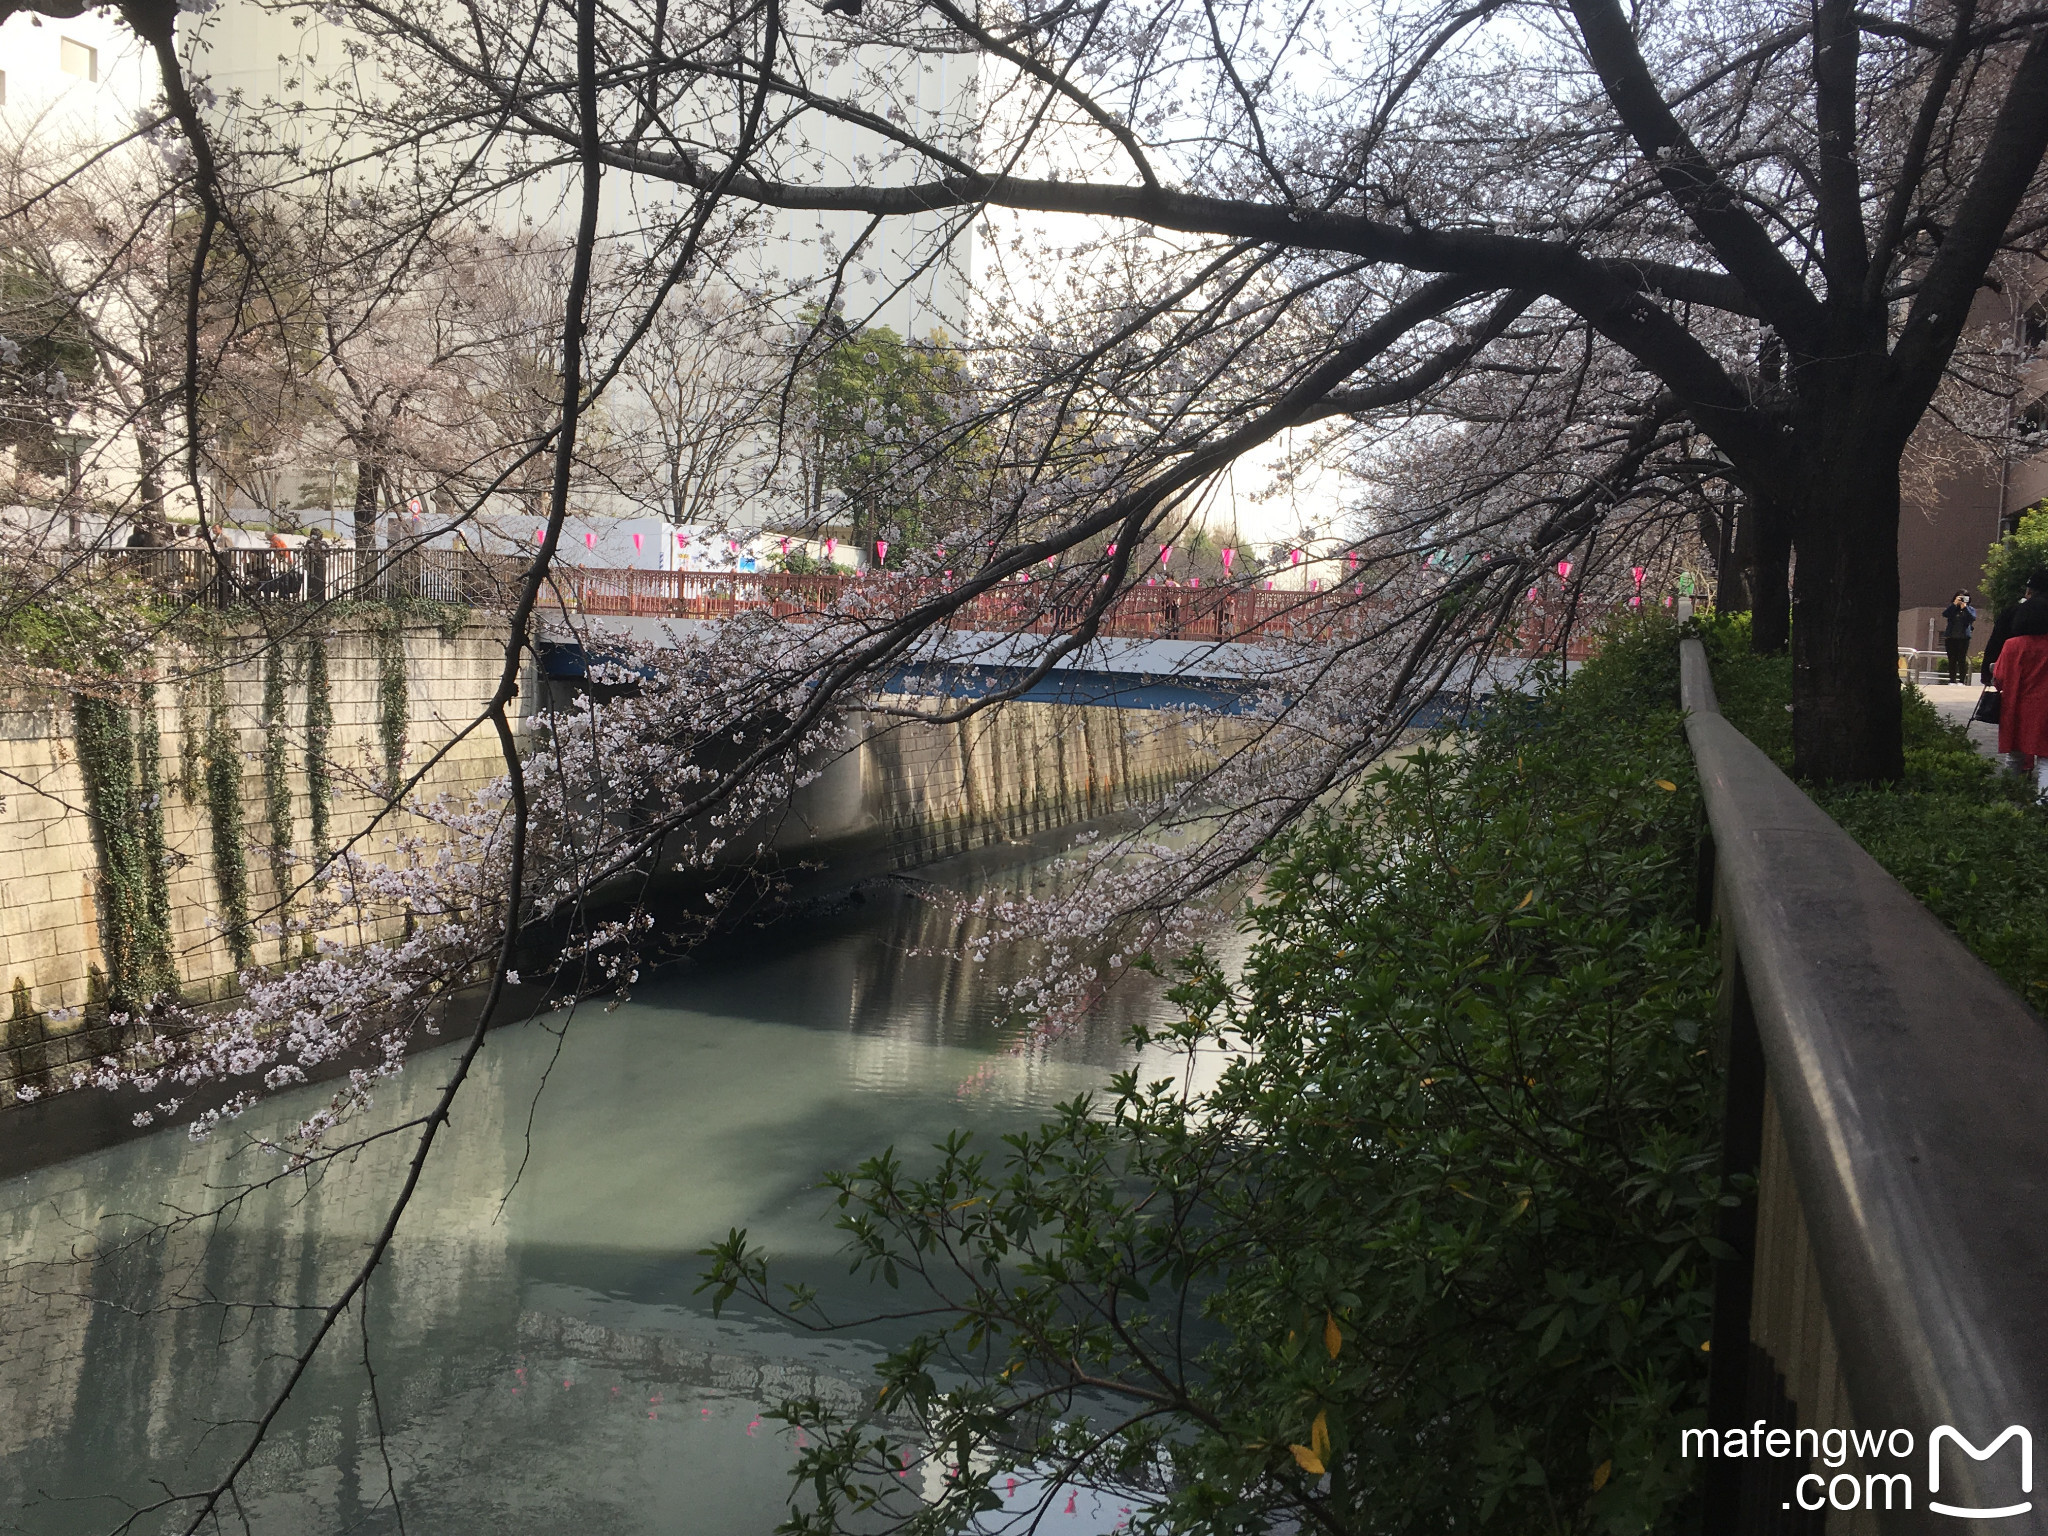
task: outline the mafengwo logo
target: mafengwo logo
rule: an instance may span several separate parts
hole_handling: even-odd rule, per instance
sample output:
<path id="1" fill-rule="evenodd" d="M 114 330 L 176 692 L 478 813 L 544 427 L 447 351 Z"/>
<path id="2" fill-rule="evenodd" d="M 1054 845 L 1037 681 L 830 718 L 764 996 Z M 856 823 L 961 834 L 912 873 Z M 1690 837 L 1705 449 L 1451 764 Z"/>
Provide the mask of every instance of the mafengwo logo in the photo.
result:
<path id="1" fill-rule="evenodd" d="M 1865 1431 L 1772 1428 L 1760 1419 L 1750 1429 L 1686 1430 L 1681 1433 L 1681 1455 L 1726 1459 L 1786 1459 L 1820 1463 L 1832 1472 L 1811 1471 L 1797 1478 L 1793 1498 L 1783 1504 L 1811 1512 L 1913 1509 L 1917 1484 L 1907 1467 L 1915 1466 L 1916 1437 L 1911 1430 Z M 2033 1439 L 2027 1427 L 2012 1424 L 1981 1448 L 1953 1426 L 1941 1425 L 1930 1434 L 1926 1443 L 1925 1508 L 1931 1513 L 1966 1520 L 2000 1520 L 2032 1512 Z M 2001 1495 L 2002 1502 L 1957 1503 L 1941 1500 L 1944 1453 L 1986 1463 L 2015 1446 L 2005 1461 L 2016 1465 L 1989 1471 L 1980 1485 L 1988 1489 L 2017 1490 L 2018 1498 Z M 1855 1471 L 1846 1469 L 1852 1455 L 1859 1465 Z"/>
<path id="2" fill-rule="evenodd" d="M 2030 1499 L 2001 1507 L 1979 1508 L 1951 1506 L 1932 1498 L 1940 1489 L 1941 1448 L 1945 1440 L 1954 1443 L 1959 1450 L 1978 1461 L 1987 1461 L 2009 1442 L 2016 1439 L 2019 1443 L 2019 1492 L 2030 1495 L 2032 1491 L 2033 1465 L 2031 1434 L 2020 1425 L 2010 1426 L 1987 1447 L 1981 1450 L 1950 1426 L 1938 1426 L 1928 1440 L 1930 1510 L 1940 1514 L 1973 1519 L 1997 1519 L 2029 1513 L 2033 1507 Z"/>

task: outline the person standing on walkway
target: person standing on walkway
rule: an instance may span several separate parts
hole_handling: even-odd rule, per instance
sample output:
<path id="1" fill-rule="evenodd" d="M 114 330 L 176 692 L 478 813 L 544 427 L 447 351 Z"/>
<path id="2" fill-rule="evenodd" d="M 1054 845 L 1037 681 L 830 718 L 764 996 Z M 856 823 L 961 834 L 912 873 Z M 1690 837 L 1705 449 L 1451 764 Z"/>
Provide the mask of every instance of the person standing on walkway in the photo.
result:
<path id="1" fill-rule="evenodd" d="M 1940 615 L 1945 622 L 1944 640 L 1947 660 L 1947 681 L 1952 684 L 1966 684 L 1970 681 L 1969 644 L 1978 615 L 1967 591 L 1958 591 Z"/>
<path id="2" fill-rule="evenodd" d="M 1998 748 L 2015 772 L 2033 777 L 2037 793 L 2048 798 L 2048 572 L 2036 572 L 2028 577 L 2026 598 L 2007 614 L 2001 616 L 1986 654 L 1986 668 L 1992 672 L 2000 697 Z"/>

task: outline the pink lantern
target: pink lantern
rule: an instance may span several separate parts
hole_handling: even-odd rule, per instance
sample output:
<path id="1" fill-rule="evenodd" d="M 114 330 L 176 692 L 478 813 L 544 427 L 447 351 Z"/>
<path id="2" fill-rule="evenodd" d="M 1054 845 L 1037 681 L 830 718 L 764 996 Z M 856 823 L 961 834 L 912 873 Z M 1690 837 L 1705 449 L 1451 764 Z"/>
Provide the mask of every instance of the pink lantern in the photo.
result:
<path id="1" fill-rule="evenodd" d="M 884 539 L 876 540 L 877 564 L 885 564 L 888 545 L 888 541 Z"/>
<path id="2" fill-rule="evenodd" d="M 1191 587 L 1199 587 L 1200 583 L 1200 576 L 1190 576 L 1188 584 Z"/>
<path id="3" fill-rule="evenodd" d="M 1172 550 L 1170 544 L 1163 544 L 1160 548 L 1160 557 L 1163 566 L 1170 561 Z"/>
<path id="4" fill-rule="evenodd" d="M 546 530 L 543 528 L 536 528 L 534 536 L 536 545 L 544 545 L 546 537 Z"/>
<path id="5" fill-rule="evenodd" d="M 678 550 L 686 549 L 689 542 L 688 535 L 683 532 L 679 531 L 675 534 Z"/>
<path id="6" fill-rule="evenodd" d="M 1303 559 L 1302 551 L 1297 548 L 1290 551 L 1290 561 L 1292 565 L 1299 565 Z"/>
<path id="7" fill-rule="evenodd" d="M 728 539 L 729 553 L 736 555 L 739 550 L 739 544 L 737 540 Z"/>
<path id="8" fill-rule="evenodd" d="M 1274 582 L 1269 578 L 1265 583 L 1265 590 L 1270 591 L 1274 589 Z"/>
<path id="9" fill-rule="evenodd" d="M 1114 557 L 1117 550 L 1117 545 L 1113 542 L 1108 544 L 1106 553 L 1110 557 Z"/>
<path id="10" fill-rule="evenodd" d="M 1644 582 L 1646 574 L 1646 568 L 1638 565 L 1631 568 L 1635 586 L 1640 589 Z"/>
<path id="11" fill-rule="evenodd" d="M 1229 575 L 1234 557 L 1234 548 L 1227 547 L 1221 550 L 1221 560 L 1223 571 L 1226 577 Z"/>
<path id="12" fill-rule="evenodd" d="M 828 564 L 834 561 L 836 545 L 836 540 L 828 537 L 825 542 L 825 547 Z"/>
<path id="13" fill-rule="evenodd" d="M 1663 600 L 1663 605 L 1668 608 L 1673 606 L 1673 601 L 1672 597 L 1667 595 Z"/>
<path id="14" fill-rule="evenodd" d="M 643 535 L 638 532 L 632 534 L 632 541 L 636 554 L 642 551 L 643 544 Z"/>
<path id="15" fill-rule="evenodd" d="M 587 548 L 594 549 L 595 543 L 595 539 L 594 532 L 586 532 L 584 538 Z"/>
<path id="16" fill-rule="evenodd" d="M 1050 555 L 1046 557 L 1045 564 L 1049 567 L 1056 567 L 1056 556 Z"/>
<path id="17" fill-rule="evenodd" d="M 1630 603 L 1630 607 L 1640 607 L 1641 603 L 1641 595 L 1631 596 Z"/>
<path id="18" fill-rule="evenodd" d="M 1309 590 L 1314 591 L 1319 590 L 1319 578 L 1311 578 L 1309 582 Z"/>
<path id="19" fill-rule="evenodd" d="M 1347 566 L 1347 573 L 1355 570 L 1358 564 L 1359 558 L 1356 551 L 1349 551 L 1346 556 Z"/>
<path id="20" fill-rule="evenodd" d="M 1528 600 L 1534 602 L 1538 600 L 1538 589 L 1532 585 L 1528 592 Z"/>
<path id="21" fill-rule="evenodd" d="M 1568 577 L 1572 568 L 1572 562 L 1568 560 L 1560 560 L 1557 565 L 1557 570 L 1561 579 Z"/>
<path id="22" fill-rule="evenodd" d="M 1147 577 L 1147 587 L 1154 587 L 1157 585 L 1156 578 Z"/>
<path id="23" fill-rule="evenodd" d="M 780 537 L 780 552 L 786 558 L 788 553 L 790 540 L 787 536 Z"/>

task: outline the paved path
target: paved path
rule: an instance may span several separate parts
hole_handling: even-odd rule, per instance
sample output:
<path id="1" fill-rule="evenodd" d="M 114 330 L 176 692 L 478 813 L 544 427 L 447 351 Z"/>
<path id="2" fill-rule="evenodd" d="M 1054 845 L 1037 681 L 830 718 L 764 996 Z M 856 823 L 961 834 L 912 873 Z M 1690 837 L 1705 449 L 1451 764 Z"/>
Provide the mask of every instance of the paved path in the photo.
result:
<path id="1" fill-rule="evenodd" d="M 1932 702 L 1945 719 L 1957 723 L 1967 722 L 1983 690 L 1982 685 L 1975 683 L 1960 685 L 1927 683 L 1920 685 L 1922 693 Z M 1968 725 L 1969 738 L 1985 756 L 1996 756 L 1997 727 L 1988 724 L 1972 723 Z"/>

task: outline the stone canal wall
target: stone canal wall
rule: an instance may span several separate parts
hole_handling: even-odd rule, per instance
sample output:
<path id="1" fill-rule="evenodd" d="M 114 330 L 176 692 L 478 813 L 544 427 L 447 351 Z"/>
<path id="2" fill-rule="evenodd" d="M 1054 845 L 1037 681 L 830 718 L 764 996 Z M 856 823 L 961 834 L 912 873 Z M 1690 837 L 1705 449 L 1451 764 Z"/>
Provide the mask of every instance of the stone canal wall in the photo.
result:
<path id="1" fill-rule="evenodd" d="M 215 652 L 159 655 L 154 689 L 122 698 L 83 698 L 53 688 L 18 687 L 0 695 L 0 1044 L 0 1107 L 15 1101 L 17 1083 L 39 1083 L 118 1044 L 105 1022 L 110 1002 L 172 989 L 199 1003 L 232 995 L 241 966 L 288 964 L 307 939 L 263 932 L 276 913 L 279 871 L 303 881 L 308 865 L 272 864 L 271 847 L 288 847 L 302 861 L 368 831 L 366 854 L 386 858 L 400 838 L 436 836 L 433 825 L 385 800 L 394 755 L 407 774 L 441 751 L 423 793 L 465 796 L 501 772 L 494 735 L 471 729 L 502 667 L 503 625 L 402 623 L 385 616 L 265 643 L 261 635 L 225 636 Z M 869 714 L 853 733 L 856 743 L 800 792 L 771 839 L 780 858 L 824 866 L 833 876 L 907 867 L 1132 808 L 1205 768 L 1245 727 L 1228 717 L 1027 702 L 940 726 Z M 357 943 L 393 937 L 402 918 L 332 930 L 322 936 Z M 520 707 L 546 707 L 550 690 L 528 677 Z"/>
<path id="2" fill-rule="evenodd" d="M 825 859 L 898 869 L 1130 809 L 1161 796 L 1176 783 L 1204 770 L 1248 728 L 1233 717 L 1049 703 L 1012 703 L 950 724 L 928 724 L 877 714 L 865 718 L 858 745 L 803 791 L 775 847 L 784 855 L 804 855 L 815 847 Z"/>
<path id="3" fill-rule="evenodd" d="M 420 817 L 390 807 L 382 791 L 395 750 L 405 774 L 447 749 L 422 784 L 426 795 L 470 792 L 500 773 L 497 741 L 487 731 L 450 741 L 475 718 L 502 668 L 504 626 L 478 622 L 445 629 L 383 618 L 287 636 L 270 648 L 257 636 L 224 636 L 217 653 L 159 653 L 154 671 L 170 680 L 126 697 L 82 698 L 62 690 L 18 685 L 0 693 L 0 981 L 5 1050 L 0 1052 L 0 1104 L 14 1101 L 13 1085 L 109 1048 L 104 1018 L 110 995 L 174 987 L 191 1001 L 212 1001 L 235 990 L 238 959 L 275 965 L 284 939 L 261 932 L 279 891 L 269 849 L 284 846 L 306 859 L 319 841 L 335 849 L 369 828 L 368 852 L 387 852 L 396 839 L 436 831 Z M 330 935 L 350 942 L 389 936 L 366 922 Z M 311 741 L 325 729 L 325 772 L 312 771 Z"/>

